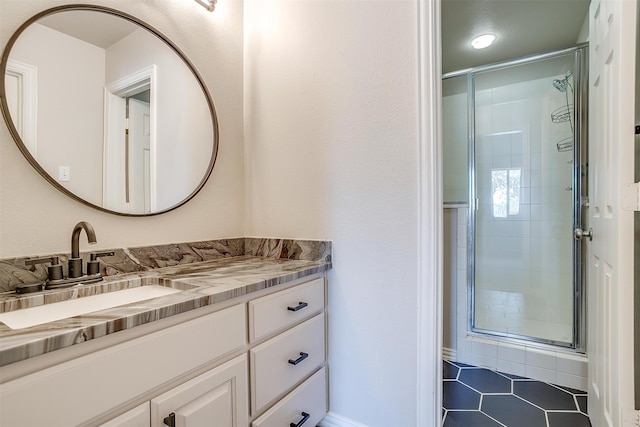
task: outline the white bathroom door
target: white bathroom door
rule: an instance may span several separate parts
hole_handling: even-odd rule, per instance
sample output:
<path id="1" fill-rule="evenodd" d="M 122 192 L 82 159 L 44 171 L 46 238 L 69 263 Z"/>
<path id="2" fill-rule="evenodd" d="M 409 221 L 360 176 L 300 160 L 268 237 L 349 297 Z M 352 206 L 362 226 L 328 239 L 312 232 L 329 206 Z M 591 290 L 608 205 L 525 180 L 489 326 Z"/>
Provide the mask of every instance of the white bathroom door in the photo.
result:
<path id="1" fill-rule="evenodd" d="M 625 420 L 632 412 L 634 403 L 633 368 L 633 212 L 627 205 L 624 188 L 634 180 L 634 138 L 635 28 L 637 0 L 593 0 L 590 5 L 589 90 L 589 186 L 588 227 L 592 227 L 593 239 L 587 243 L 587 265 L 588 335 L 587 350 L 589 361 L 588 411 L 593 427 L 623 427 L 632 425 Z"/>
<path id="2" fill-rule="evenodd" d="M 150 212 L 150 122 L 150 103 L 132 98 L 128 98 L 129 112 L 129 161 L 128 166 L 129 170 L 128 174 L 129 178 L 129 201 L 132 213 L 146 213 Z"/>

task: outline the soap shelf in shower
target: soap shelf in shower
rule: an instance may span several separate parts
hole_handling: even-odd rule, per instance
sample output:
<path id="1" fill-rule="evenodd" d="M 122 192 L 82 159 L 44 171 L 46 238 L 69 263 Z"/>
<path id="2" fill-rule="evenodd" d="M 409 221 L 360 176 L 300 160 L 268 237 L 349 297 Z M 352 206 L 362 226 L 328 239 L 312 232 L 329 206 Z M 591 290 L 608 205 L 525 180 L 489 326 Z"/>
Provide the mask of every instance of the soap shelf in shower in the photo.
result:
<path id="1" fill-rule="evenodd" d="M 572 105 L 569 105 L 558 108 L 551 113 L 551 119 L 553 123 L 563 123 L 568 121 L 572 118 L 574 109 Z"/>
<path id="2" fill-rule="evenodd" d="M 565 152 L 572 151 L 573 149 L 573 137 L 569 137 L 564 139 L 557 143 L 557 148 L 558 152 Z"/>

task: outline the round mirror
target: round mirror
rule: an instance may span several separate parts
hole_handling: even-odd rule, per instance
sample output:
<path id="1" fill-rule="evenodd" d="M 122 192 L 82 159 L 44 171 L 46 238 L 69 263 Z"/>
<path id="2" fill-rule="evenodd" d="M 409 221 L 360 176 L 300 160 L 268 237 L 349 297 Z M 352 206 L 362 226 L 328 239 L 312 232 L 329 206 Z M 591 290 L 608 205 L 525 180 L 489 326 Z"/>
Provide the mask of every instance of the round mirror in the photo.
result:
<path id="1" fill-rule="evenodd" d="M 126 216 L 141 216 L 158 214 L 177 208 L 196 195 L 210 175 L 217 154 L 218 130 L 214 107 L 206 87 L 194 67 L 173 43 L 147 24 L 127 14 L 108 8 L 84 5 L 73 5 L 49 9 L 31 18 L 15 32 L 5 49 L 0 66 L 6 76 L 0 83 L 0 99 L 3 116 L 16 143 L 29 162 L 56 188 L 74 199 L 103 211 Z"/>

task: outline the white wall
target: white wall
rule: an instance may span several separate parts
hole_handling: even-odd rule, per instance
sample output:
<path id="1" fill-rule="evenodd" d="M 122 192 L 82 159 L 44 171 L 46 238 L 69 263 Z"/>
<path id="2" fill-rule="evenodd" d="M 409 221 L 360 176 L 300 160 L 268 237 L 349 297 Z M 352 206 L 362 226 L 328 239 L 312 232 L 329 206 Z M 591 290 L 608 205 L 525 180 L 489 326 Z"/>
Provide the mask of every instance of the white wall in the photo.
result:
<path id="1" fill-rule="evenodd" d="M 114 8 L 140 17 L 173 40 L 184 52 L 200 72 L 213 97 L 220 124 L 220 146 L 217 162 L 209 181 L 202 190 L 190 203 L 170 213 L 148 218 L 134 218 L 120 217 L 93 210 L 68 198 L 53 188 L 31 168 L 14 143 L 5 125 L 0 125 L 0 258 L 45 253 L 68 252 L 70 235 L 74 224 L 81 220 L 88 220 L 95 228 L 99 243 L 91 249 L 133 246 L 240 236 L 244 234 L 243 219 L 244 207 L 242 117 L 242 54 L 243 5 L 240 0 L 226 0 L 217 6 L 215 13 L 209 13 L 194 1 L 163 1 L 159 0 L 126 2 L 115 0 L 85 1 Z M 47 8 L 70 3 L 62 0 L 1 0 L 0 7 L 2 22 L 0 29 L 0 48 L 4 47 L 17 27 L 33 15 Z M 82 250 L 90 249 L 82 243 Z"/>
<path id="2" fill-rule="evenodd" d="M 416 426 L 417 400 L 417 367 L 418 211 L 419 202 L 418 173 L 418 9 L 416 1 L 334 1 L 246 0 L 245 5 L 245 123 L 247 198 L 247 235 L 327 239 L 334 241 L 334 268 L 329 275 L 329 347 L 331 412 L 370 426 Z M 436 336 L 428 341 L 436 346 Z"/>
<path id="3" fill-rule="evenodd" d="M 32 153 L 39 163 L 54 179 L 58 179 L 58 170 L 60 166 L 70 167 L 71 181 L 59 183 L 93 203 L 99 204 L 102 200 L 102 177 L 103 91 L 105 79 L 105 59 L 104 50 L 75 38 L 36 23 L 29 27 L 17 41 L 12 50 L 12 59 L 38 68 L 37 93 L 38 126 L 37 131 L 37 153 Z M 60 138 L 64 139 L 64 144 L 60 144 Z"/>

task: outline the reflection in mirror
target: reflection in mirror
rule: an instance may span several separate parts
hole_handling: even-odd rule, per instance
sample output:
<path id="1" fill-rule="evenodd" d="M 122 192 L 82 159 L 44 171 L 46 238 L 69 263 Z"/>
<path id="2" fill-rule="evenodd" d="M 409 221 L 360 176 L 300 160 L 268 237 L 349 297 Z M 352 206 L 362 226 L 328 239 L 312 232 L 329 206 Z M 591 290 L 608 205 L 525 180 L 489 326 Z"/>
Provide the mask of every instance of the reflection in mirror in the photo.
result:
<path id="1" fill-rule="evenodd" d="M 217 153 L 217 124 L 212 103 L 204 85 L 191 65 L 173 45 L 147 25 L 127 15 L 106 8 L 70 6 L 51 9 L 31 19 L 11 39 L 3 56 L 4 82 L 3 112 L 18 145 L 28 159 L 48 181 L 68 195 L 102 210 L 123 215 L 144 215 L 160 213 L 178 207 L 194 196 L 209 176 Z"/>

